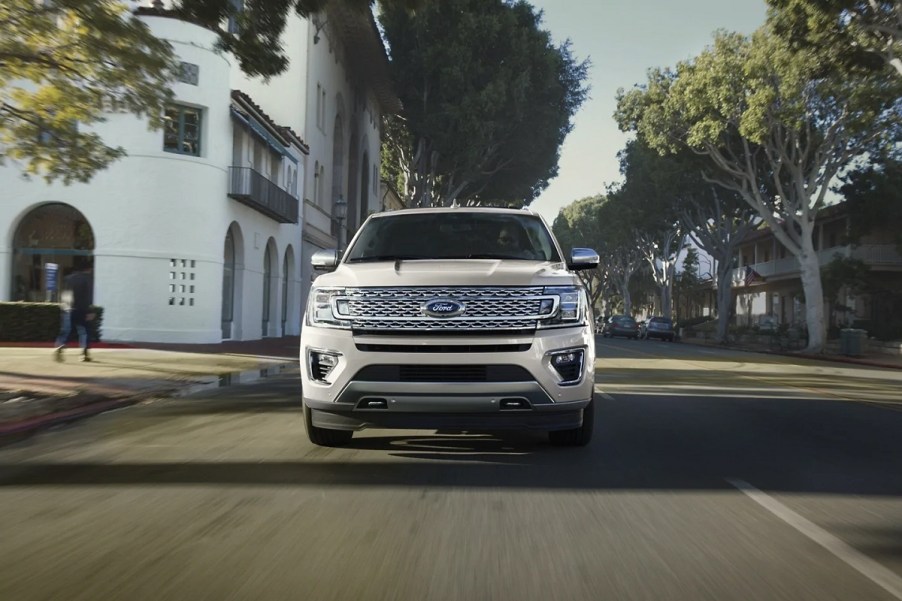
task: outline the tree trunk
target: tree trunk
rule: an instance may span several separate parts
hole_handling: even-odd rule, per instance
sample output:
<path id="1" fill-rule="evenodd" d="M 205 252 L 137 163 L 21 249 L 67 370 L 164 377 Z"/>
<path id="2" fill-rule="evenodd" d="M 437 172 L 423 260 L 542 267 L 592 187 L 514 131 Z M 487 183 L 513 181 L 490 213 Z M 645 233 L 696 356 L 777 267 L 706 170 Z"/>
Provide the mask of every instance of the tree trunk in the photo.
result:
<path id="1" fill-rule="evenodd" d="M 718 263 L 717 302 L 718 317 L 717 334 L 717 342 L 723 344 L 727 342 L 727 337 L 732 305 L 732 273 L 733 269 L 728 261 Z"/>
<path id="2" fill-rule="evenodd" d="M 803 236 L 802 245 L 802 253 L 798 257 L 806 307 L 806 321 L 808 332 L 808 344 L 806 348 L 806 352 L 822 353 L 826 344 L 824 303 L 819 260 L 816 252 L 813 247 L 811 236 Z"/>
<path id="3" fill-rule="evenodd" d="M 630 278 L 624 278 L 620 283 L 620 292 L 623 299 L 623 303 L 624 307 L 623 311 L 625 315 L 632 315 L 631 298 L 629 288 L 629 284 Z"/>
<path id="4" fill-rule="evenodd" d="M 672 279 L 667 279 L 665 283 L 660 286 L 661 308 L 661 315 L 670 320 L 672 316 Z"/>

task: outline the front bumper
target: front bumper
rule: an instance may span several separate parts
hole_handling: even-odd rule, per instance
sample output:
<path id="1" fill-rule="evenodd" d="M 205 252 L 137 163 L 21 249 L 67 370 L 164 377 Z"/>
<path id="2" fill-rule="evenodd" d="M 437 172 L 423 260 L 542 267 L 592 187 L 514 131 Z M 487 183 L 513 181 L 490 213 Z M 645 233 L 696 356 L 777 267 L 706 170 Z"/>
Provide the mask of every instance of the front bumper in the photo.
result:
<path id="1" fill-rule="evenodd" d="M 541 331 L 521 337 L 445 337 L 429 335 L 355 336 L 349 331 L 306 326 L 301 336 L 301 360 L 303 383 L 303 402 L 311 408 L 314 426 L 335 429 L 361 429 L 366 427 L 477 429 L 527 429 L 554 430 L 580 427 L 582 410 L 592 399 L 594 384 L 594 336 L 588 327 Z M 448 366 L 503 366 L 506 372 L 518 371 L 528 376 L 509 381 L 373 381 L 360 378 L 361 374 L 374 373 L 367 367 L 387 365 Z M 552 353 L 570 349 L 581 349 L 584 355 L 578 380 L 566 383 L 550 364 Z M 337 362 L 323 382 L 312 378 L 308 355 L 311 348 L 336 354 Z M 465 345 L 469 348 L 514 345 L 526 350 L 496 352 L 427 352 L 430 347 L 440 346 L 447 351 L 448 345 Z M 391 346 L 403 347 L 406 352 L 391 352 Z M 378 345 L 379 351 L 366 350 L 370 345 Z M 409 352 L 413 346 L 419 352 Z"/>

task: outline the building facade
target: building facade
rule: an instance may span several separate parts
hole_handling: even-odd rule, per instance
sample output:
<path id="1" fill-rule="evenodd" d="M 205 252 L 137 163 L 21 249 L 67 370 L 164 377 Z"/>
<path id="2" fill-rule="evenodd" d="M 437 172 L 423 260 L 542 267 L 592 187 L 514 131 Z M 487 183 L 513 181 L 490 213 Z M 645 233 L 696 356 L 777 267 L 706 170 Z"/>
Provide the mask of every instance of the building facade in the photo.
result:
<path id="1" fill-rule="evenodd" d="M 841 286 L 835 302 L 825 301 L 829 327 L 846 327 L 858 323 L 877 325 L 902 318 L 902 258 L 894 242 L 894 232 L 875 230 L 853 245 L 848 240 L 848 215 L 845 205 L 839 204 L 820 210 L 816 221 L 814 242 L 822 269 L 836 257 L 860 260 L 867 268 L 867 282 L 863 290 L 853 291 L 847 286 Z M 805 301 L 797 258 L 790 255 L 768 228 L 753 232 L 740 247 L 733 276 L 733 286 L 735 294 L 735 325 L 754 326 L 767 322 L 803 328 L 805 323 Z"/>
<path id="2" fill-rule="evenodd" d="M 54 301 L 54 293 L 47 289 L 46 272 L 55 265 L 64 277 L 78 256 L 92 257 L 95 275 L 95 303 L 104 307 L 104 339 L 127 341 L 202 343 L 298 334 L 309 280 L 310 249 L 304 250 L 306 205 L 313 184 L 312 165 L 324 173 L 345 173 L 353 155 L 356 179 L 341 178 L 338 191 L 359 198 L 368 211 L 378 193 L 362 172 L 378 174 L 381 112 L 368 83 L 359 81 L 340 61 L 313 60 L 317 30 L 311 21 L 292 15 L 284 38 L 291 67 L 270 82 L 245 77 L 231 57 L 215 50 L 216 34 L 142 2 L 137 12 L 156 36 L 170 41 L 182 65 L 182 78 L 173 85 L 174 101 L 167 109 L 164 131 L 149 131 L 146 122 L 132 115 L 113 114 L 95 129 L 109 146 L 123 146 L 129 154 L 85 184 L 48 185 L 41 179 L 24 180 L 14 163 L 0 168 L 3 196 L 0 206 L 0 300 Z M 310 90 L 320 81 L 340 98 L 329 115 L 341 115 L 340 150 L 333 150 L 332 135 L 313 134 L 318 148 L 307 139 Z M 317 206 L 331 218 L 334 193 Z M 387 60 L 377 36 L 368 47 L 380 50 L 377 60 Z M 353 90 L 366 100 L 357 105 L 345 103 Z M 366 195 L 348 182 L 360 181 L 374 192 Z M 373 23 L 369 34 L 379 36 Z"/>

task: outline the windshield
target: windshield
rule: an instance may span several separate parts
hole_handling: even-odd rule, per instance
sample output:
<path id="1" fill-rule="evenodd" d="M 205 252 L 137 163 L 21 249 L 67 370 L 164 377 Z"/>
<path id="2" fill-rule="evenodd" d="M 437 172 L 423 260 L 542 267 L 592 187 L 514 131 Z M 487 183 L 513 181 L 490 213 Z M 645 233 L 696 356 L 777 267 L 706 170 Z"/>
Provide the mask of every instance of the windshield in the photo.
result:
<path id="1" fill-rule="evenodd" d="M 384 261 L 426 259 L 501 259 L 560 262 L 559 254 L 543 221 L 538 216 L 527 214 L 468 212 L 453 213 L 443 212 L 425 212 L 421 214 L 390 215 L 369 220 L 346 255 L 346 262 Z"/>

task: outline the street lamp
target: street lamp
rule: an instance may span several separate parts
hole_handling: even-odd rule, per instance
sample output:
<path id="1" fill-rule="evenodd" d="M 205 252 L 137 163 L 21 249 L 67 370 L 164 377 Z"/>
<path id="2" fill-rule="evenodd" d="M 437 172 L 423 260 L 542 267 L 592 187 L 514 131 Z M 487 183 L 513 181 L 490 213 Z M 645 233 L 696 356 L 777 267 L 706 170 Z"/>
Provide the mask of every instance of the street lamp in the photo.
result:
<path id="1" fill-rule="evenodd" d="M 335 201 L 333 210 L 335 219 L 338 221 L 338 244 L 339 248 L 342 248 L 344 244 L 343 228 L 343 224 L 347 216 L 347 202 L 340 193 L 336 201 Z"/>

